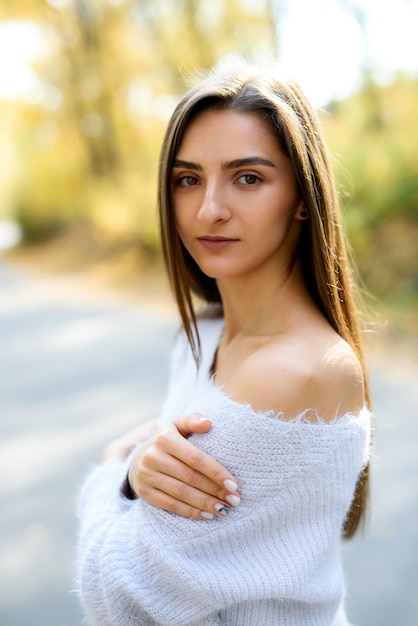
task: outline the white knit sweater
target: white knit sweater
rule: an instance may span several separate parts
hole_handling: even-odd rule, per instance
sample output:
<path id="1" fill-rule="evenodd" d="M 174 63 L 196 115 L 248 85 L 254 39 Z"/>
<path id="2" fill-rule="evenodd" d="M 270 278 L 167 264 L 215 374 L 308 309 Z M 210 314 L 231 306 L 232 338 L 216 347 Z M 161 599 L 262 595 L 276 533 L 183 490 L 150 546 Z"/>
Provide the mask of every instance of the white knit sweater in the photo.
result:
<path id="1" fill-rule="evenodd" d="M 190 440 L 219 460 L 237 479 L 242 498 L 241 504 L 224 517 L 206 521 L 193 520 L 170 514 L 138 499 L 131 501 L 120 495 L 120 487 L 127 470 L 127 463 L 108 463 L 94 469 L 82 489 L 79 506 L 80 527 L 78 573 L 78 587 L 87 617 L 93 626 L 342 626 L 347 624 L 342 603 L 344 587 L 340 553 L 341 527 L 350 505 L 358 475 L 368 458 L 370 414 L 365 407 L 358 416 L 346 415 L 331 423 L 309 422 L 301 415 L 291 421 L 256 412 L 250 406 L 235 402 L 210 380 L 209 372 L 221 331 L 222 320 L 200 321 L 203 360 L 198 374 L 185 338 L 181 335 L 174 350 L 171 381 L 161 420 L 167 420 L 187 411 L 197 411 L 212 419 L 213 427 L 207 434 L 190 436 Z"/>

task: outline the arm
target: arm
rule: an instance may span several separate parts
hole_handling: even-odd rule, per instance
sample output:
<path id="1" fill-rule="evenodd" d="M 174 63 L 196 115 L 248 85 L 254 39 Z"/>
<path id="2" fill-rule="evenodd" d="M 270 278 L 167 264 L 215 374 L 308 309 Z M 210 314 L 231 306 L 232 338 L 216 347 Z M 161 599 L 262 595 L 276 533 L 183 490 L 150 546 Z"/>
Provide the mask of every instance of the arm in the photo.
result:
<path id="1" fill-rule="evenodd" d="M 211 421 L 199 415 L 192 414 L 178 417 L 174 422 L 158 429 L 158 422 L 154 420 L 137 427 L 125 435 L 111 442 L 106 448 L 102 457 L 102 462 L 117 461 L 124 461 L 135 448 L 137 448 L 131 459 L 128 475 L 129 483 L 124 482 L 123 493 L 131 498 L 138 496 L 149 503 L 174 513 L 196 519 L 211 519 L 215 516 L 225 515 L 225 508 L 239 505 L 240 499 L 234 477 L 212 457 L 186 440 L 193 433 L 204 433 L 211 429 Z"/>
<path id="2" fill-rule="evenodd" d="M 364 403 L 364 392 L 361 368 L 351 348 L 334 333 L 326 332 L 316 333 L 313 341 L 311 332 L 308 339 L 299 338 L 290 342 L 281 339 L 258 350 L 238 368 L 223 387 L 230 396 L 243 404 L 247 403 L 257 410 L 281 413 L 285 419 L 291 419 L 305 411 L 304 419 L 316 421 L 318 417 L 327 422 L 347 413 L 358 414 Z M 149 503 L 174 513 L 196 519 L 209 519 L 224 512 L 217 510 L 224 506 L 237 506 L 241 499 L 236 489 L 236 480 L 214 459 L 198 450 L 187 438 L 193 432 L 206 432 L 211 426 L 190 416 L 179 418 L 137 449 L 132 457 L 125 492 L 131 496 L 139 496 Z M 184 366 L 185 353 L 181 353 L 181 339 L 173 351 L 169 394 L 178 389 L 187 398 L 187 391 L 179 387 L 178 377 Z"/>
<path id="3" fill-rule="evenodd" d="M 233 475 L 211 456 L 186 439 L 193 433 L 202 434 L 207 432 L 212 428 L 211 421 L 197 414 L 180 417 L 164 427 L 152 438 L 139 447 L 132 458 L 128 476 L 129 484 L 135 493 L 148 503 L 176 514 L 195 519 L 212 519 L 216 516 L 224 516 L 231 506 L 237 506 L 240 502 L 236 481 Z"/>
<path id="4" fill-rule="evenodd" d="M 335 597 L 338 580 L 328 580 L 327 562 L 322 556 L 337 544 L 343 518 L 351 500 L 353 488 L 365 456 L 367 414 L 358 420 L 340 420 L 331 426 L 326 424 L 290 423 L 258 414 L 212 390 L 210 397 L 201 397 L 197 410 L 210 418 L 213 426 L 207 434 L 194 434 L 189 438 L 206 453 L 218 458 L 240 482 L 244 497 L 241 506 L 224 518 L 217 518 L 203 525 L 195 520 L 170 514 L 139 499 L 130 502 L 118 496 L 118 486 L 127 467 L 122 463 L 109 463 L 96 470 L 82 490 L 80 505 L 79 585 L 87 613 L 94 625 L 169 624 L 173 626 L 190 626 L 208 618 L 215 624 L 216 616 L 234 606 L 238 622 L 226 621 L 220 623 L 245 623 L 239 608 L 277 598 L 283 608 L 297 596 L 301 602 L 317 601 L 320 607 L 327 599 Z M 330 465 L 334 469 L 331 483 L 327 482 Z M 310 519 L 310 533 L 306 533 L 306 519 Z"/>
<path id="5" fill-rule="evenodd" d="M 221 514 L 217 509 L 227 506 L 236 506 L 240 500 L 235 477 L 212 457 L 204 453 L 187 439 L 191 434 L 207 432 L 211 427 L 210 421 L 199 421 L 199 416 L 192 414 L 188 405 L 196 374 L 196 364 L 185 333 L 179 332 L 174 343 L 170 360 L 170 372 L 168 389 L 159 420 L 161 427 L 153 438 L 137 448 L 131 457 L 132 461 L 129 470 L 129 483 L 125 480 L 126 494 L 130 497 L 139 496 L 150 504 L 161 507 L 168 511 L 196 519 L 210 519 Z M 215 319 L 215 327 L 211 327 L 214 320 L 209 320 L 210 332 L 219 337 L 221 327 Z M 182 416 L 174 420 L 174 416 Z"/>

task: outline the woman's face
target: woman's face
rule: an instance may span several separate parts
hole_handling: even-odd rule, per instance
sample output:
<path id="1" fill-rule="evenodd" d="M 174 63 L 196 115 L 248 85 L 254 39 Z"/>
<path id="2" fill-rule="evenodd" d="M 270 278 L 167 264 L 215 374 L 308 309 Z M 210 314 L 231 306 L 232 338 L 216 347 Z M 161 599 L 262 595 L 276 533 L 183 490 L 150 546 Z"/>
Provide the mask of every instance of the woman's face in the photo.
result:
<path id="1" fill-rule="evenodd" d="M 260 276 L 271 271 L 277 276 L 280 265 L 285 272 L 292 262 L 300 233 L 300 208 L 302 204 L 290 161 L 279 148 L 270 128 L 258 115 L 227 110 L 218 111 L 208 110 L 200 113 L 193 119 L 185 131 L 173 164 L 171 183 L 172 203 L 179 235 L 186 249 L 205 274 L 218 280 L 240 277 Z"/>

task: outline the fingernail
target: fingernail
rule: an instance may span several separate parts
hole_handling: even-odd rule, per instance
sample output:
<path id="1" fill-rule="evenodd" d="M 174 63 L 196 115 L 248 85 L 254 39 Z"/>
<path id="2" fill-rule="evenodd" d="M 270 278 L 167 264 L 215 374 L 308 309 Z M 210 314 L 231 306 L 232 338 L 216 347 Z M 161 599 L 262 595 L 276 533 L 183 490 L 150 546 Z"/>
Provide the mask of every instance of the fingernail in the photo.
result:
<path id="1" fill-rule="evenodd" d="M 232 506 L 238 506 L 240 503 L 240 497 L 233 495 L 227 495 L 225 498 L 226 501 Z"/>
<path id="2" fill-rule="evenodd" d="M 200 422 L 209 421 L 208 418 L 206 418 L 202 416 L 198 418 L 197 421 Z"/>
<path id="3" fill-rule="evenodd" d="M 214 507 L 216 511 L 222 515 L 226 515 L 229 511 L 229 507 L 228 507 L 225 505 L 220 503 L 216 503 Z"/>
<path id="4" fill-rule="evenodd" d="M 229 491 L 234 492 L 236 491 L 238 487 L 236 483 L 233 481 L 229 479 L 228 479 L 224 481 L 224 487 Z"/>
<path id="5" fill-rule="evenodd" d="M 210 520 L 214 518 L 215 517 L 214 514 L 207 512 L 204 511 L 200 513 L 201 517 L 205 519 Z"/>

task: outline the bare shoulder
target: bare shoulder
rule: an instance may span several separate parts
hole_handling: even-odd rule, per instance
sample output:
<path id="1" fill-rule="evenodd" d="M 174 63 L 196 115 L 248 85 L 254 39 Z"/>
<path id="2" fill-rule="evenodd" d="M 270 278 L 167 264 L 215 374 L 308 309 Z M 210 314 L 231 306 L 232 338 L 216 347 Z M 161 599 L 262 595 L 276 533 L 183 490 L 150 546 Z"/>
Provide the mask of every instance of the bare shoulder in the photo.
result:
<path id="1" fill-rule="evenodd" d="M 248 402 L 256 410 L 282 412 L 287 419 L 291 419 L 307 409 L 313 409 L 307 415 L 308 419 L 316 420 L 318 415 L 327 422 L 349 413 L 357 414 L 364 405 L 364 386 L 362 370 L 359 360 L 350 346 L 330 328 L 320 328 L 297 335 L 280 336 L 269 341 L 255 350 L 238 367 L 225 386 L 225 391 L 239 402 Z"/>

